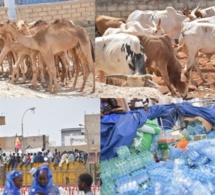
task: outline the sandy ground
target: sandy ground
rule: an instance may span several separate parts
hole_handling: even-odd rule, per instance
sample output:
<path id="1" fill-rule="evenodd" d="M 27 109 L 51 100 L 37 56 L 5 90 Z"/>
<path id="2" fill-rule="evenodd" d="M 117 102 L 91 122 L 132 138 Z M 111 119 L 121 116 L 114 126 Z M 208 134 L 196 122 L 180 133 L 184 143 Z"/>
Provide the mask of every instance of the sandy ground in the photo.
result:
<path id="1" fill-rule="evenodd" d="M 79 76 L 77 85 L 76 90 L 72 90 L 71 87 L 74 79 L 72 78 L 66 87 L 59 83 L 60 91 L 56 94 L 51 94 L 44 89 L 39 83 L 37 89 L 32 90 L 30 80 L 23 84 L 21 78 L 14 84 L 10 84 L 8 76 L 3 76 L 0 71 L 0 98 L 55 98 L 66 98 L 89 97 L 113 97 L 117 98 L 124 97 L 130 98 L 139 97 L 148 97 L 159 98 L 163 97 L 163 94 L 170 96 L 170 93 L 168 93 L 168 89 L 163 81 L 161 77 L 156 77 L 152 80 L 162 86 L 159 90 L 153 88 L 141 87 L 137 87 L 133 88 L 129 87 L 120 87 L 111 85 L 107 85 L 102 83 L 96 82 L 96 92 L 92 94 L 90 93 L 92 89 L 92 74 L 87 82 L 84 92 L 77 92 L 82 83 L 82 76 Z M 200 57 L 200 67 L 207 81 L 206 83 L 203 83 L 200 78 L 196 71 L 193 72 L 193 77 L 195 81 L 199 84 L 198 88 L 191 86 L 188 94 L 188 98 L 196 98 L 194 97 L 203 98 L 215 98 L 215 56 L 212 56 L 211 61 L 207 61 L 209 60 L 203 56 L 204 57 Z M 179 53 L 180 58 L 179 61 L 183 67 L 186 62 L 187 58 L 183 53 Z M 7 65 L 5 69 L 7 72 Z"/>

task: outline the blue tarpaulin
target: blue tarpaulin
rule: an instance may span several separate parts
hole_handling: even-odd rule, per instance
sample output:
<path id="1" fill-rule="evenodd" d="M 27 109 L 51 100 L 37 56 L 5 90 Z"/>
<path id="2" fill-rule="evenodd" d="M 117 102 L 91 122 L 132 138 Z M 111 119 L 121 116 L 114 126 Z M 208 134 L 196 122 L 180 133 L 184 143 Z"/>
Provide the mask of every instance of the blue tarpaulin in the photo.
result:
<path id="1" fill-rule="evenodd" d="M 101 120 L 101 151 L 102 155 L 101 156 L 101 160 L 104 160 L 111 157 L 115 156 L 116 152 L 116 148 L 117 148 L 122 145 L 125 145 L 130 146 L 134 138 L 135 138 L 137 129 L 141 127 L 146 122 L 147 118 L 146 112 L 142 109 L 140 110 L 132 111 L 121 114 L 115 114 L 105 115 Z"/>
<path id="2" fill-rule="evenodd" d="M 152 119 L 161 117 L 163 119 L 163 123 L 167 123 L 163 126 L 166 127 L 167 125 L 170 130 L 176 121 L 178 116 L 191 117 L 199 116 L 204 118 L 211 123 L 215 125 L 215 111 L 214 107 L 197 107 L 193 106 L 189 103 L 184 103 L 163 105 L 150 106 L 148 112 L 146 112 L 142 109 L 141 109 L 120 114 L 115 114 L 105 115 L 101 120 L 101 160 L 109 159 L 116 155 L 116 150 L 119 146 L 126 145 L 129 147 L 135 138 L 137 129 L 141 127 L 145 123 L 147 119 Z"/>

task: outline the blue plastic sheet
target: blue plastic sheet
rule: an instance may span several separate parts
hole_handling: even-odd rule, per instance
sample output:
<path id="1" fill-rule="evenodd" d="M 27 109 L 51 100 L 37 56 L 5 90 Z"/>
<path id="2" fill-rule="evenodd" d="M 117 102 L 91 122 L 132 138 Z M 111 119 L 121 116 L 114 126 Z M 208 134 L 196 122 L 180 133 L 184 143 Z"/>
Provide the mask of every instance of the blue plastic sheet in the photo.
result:
<path id="1" fill-rule="evenodd" d="M 176 119 L 180 116 L 189 117 L 193 117 L 198 116 L 202 117 L 214 125 L 215 125 L 215 107 L 197 107 L 193 106 L 189 103 L 180 103 L 178 104 L 158 105 L 154 106 L 150 106 L 148 112 L 146 112 L 142 109 L 121 114 L 115 114 L 105 115 L 101 120 L 101 160 L 108 159 L 116 155 L 116 149 L 120 146 L 125 145 L 129 147 L 134 139 L 135 138 L 137 129 L 141 127 L 146 121 L 148 119 L 162 118 L 163 120 L 164 127 L 170 129 L 175 125 Z"/>
<path id="2" fill-rule="evenodd" d="M 141 110 L 131 111 L 126 113 L 120 114 L 114 114 L 106 115 L 102 118 L 101 119 L 101 160 L 104 160 L 115 156 L 116 154 L 116 150 L 118 147 L 123 145 L 130 146 L 136 135 L 137 129 L 141 127 L 146 122 L 147 118 L 146 112 L 142 109 Z"/>

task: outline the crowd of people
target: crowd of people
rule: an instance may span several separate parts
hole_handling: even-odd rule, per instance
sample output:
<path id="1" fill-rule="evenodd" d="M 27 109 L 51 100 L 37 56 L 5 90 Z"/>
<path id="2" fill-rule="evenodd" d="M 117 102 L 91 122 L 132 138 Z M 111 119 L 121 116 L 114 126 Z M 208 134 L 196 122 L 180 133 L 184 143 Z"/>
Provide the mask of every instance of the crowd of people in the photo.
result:
<path id="1" fill-rule="evenodd" d="M 39 167 L 38 167 L 33 176 L 32 182 L 31 186 L 29 190 L 29 195 L 60 195 L 60 192 L 57 186 L 54 184 L 51 171 L 48 166 L 44 165 Z M 13 170 L 6 175 L 6 182 L 3 195 L 21 195 L 20 189 L 22 188 L 23 178 L 23 173 L 16 170 Z M 93 181 L 92 177 L 89 173 L 84 173 L 79 176 L 78 182 L 78 186 L 80 191 L 84 191 L 85 195 L 93 195 L 91 188 Z"/>
<path id="2" fill-rule="evenodd" d="M 14 153 L 7 155 L 3 152 L 1 148 L 0 149 L 0 164 L 5 164 L 6 168 L 7 166 L 8 171 L 12 169 L 17 169 L 18 164 L 20 164 L 20 169 L 22 170 L 24 166 L 26 170 L 30 167 L 31 168 L 33 167 L 34 163 L 41 163 L 45 162 L 52 163 L 55 169 L 56 169 L 58 165 L 61 169 L 64 162 L 67 164 L 67 168 L 69 167 L 69 163 L 76 162 L 74 161 L 79 161 L 83 163 L 84 164 L 86 164 L 88 158 L 88 154 L 86 152 L 79 150 L 76 149 L 71 151 L 65 151 L 61 152 L 56 149 L 54 153 L 52 153 L 49 149 L 45 152 L 40 151 L 37 153 L 30 153 L 24 154 Z"/>

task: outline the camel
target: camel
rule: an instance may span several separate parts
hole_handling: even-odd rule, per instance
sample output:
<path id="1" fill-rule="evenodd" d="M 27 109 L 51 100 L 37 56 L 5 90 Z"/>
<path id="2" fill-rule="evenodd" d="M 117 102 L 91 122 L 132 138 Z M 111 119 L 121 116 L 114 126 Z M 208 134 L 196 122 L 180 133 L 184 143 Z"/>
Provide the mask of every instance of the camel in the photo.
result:
<path id="1" fill-rule="evenodd" d="M 17 30 L 17 27 L 10 22 L 0 23 L 0 32 L 4 31 L 9 33 L 13 35 L 13 37 L 26 47 L 39 51 L 43 57 L 48 68 L 49 75 L 50 79 L 48 90 L 55 93 L 58 92 L 58 87 L 56 75 L 56 69 L 54 65 L 54 55 L 60 52 L 74 49 L 78 51 L 77 54 L 78 58 L 83 66 L 85 67 L 83 70 L 83 82 L 81 87 L 78 91 L 82 92 L 85 86 L 88 77 L 91 71 L 93 75 L 93 87 L 92 92 L 95 92 L 95 66 L 93 56 L 93 51 L 91 42 L 86 31 L 83 27 L 76 25 L 65 19 L 60 19 L 62 20 L 57 20 L 49 26 L 45 28 L 40 29 L 35 35 L 31 36 L 27 36 Z M 70 23 L 70 25 L 65 25 L 65 23 Z M 54 83 L 54 88 L 52 91 L 53 85 Z"/>
<path id="2" fill-rule="evenodd" d="M 12 65 L 14 61 L 14 57 L 12 52 L 9 52 L 7 55 L 7 59 L 9 67 L 9 71 L 11 75 L 12 73 Z M 1 52 L 4 47 L 4 42 L 1 35 L 0 36 L 0 48 Z M 1 61 L 0 59 L 0 64 L 2 71 L 1 70 L 2 74 L 4 74 L 3 61 L 4 60 Z"/>
<path id="3" fill-rule="evenodd" d="M 36 76 L 34 73 L 37 72 L 36 63 L 35 59 L 36 59 L 37 52 L 23 46 L 23 45 L 16 41 L 14 41 L 9 33 L 2 33 L 2 38 L 4 41 L 5 42 L 4 47 L 0 55 L 0 63 L 2 62 L 4 58 L 8 53 L 8 52 L 12 51 L 14 55 L 15 59 L 15 65 L 12 72 L 12 77 L 10 82 L 13 84 L 15 80 L 15 75 L 16 77 L 16 81 L 19 77 L 19 67 L 20 67 L 22 72 L 23 78 L 23 83 L 26 80 L 24 66 L 24 59 L 28 56 L 30 57 L 32 65 L 33 73 L 33 74 L 32 85 L 35 86 L 36 84 Z"/>

